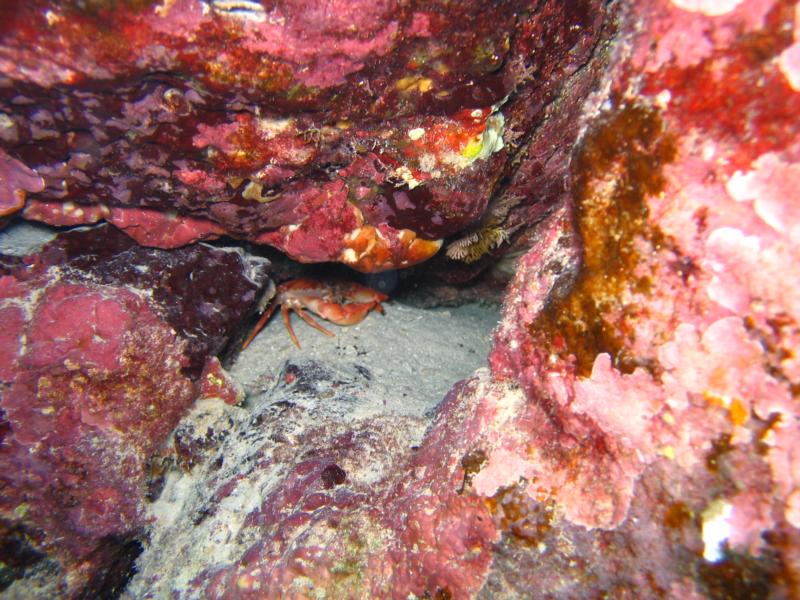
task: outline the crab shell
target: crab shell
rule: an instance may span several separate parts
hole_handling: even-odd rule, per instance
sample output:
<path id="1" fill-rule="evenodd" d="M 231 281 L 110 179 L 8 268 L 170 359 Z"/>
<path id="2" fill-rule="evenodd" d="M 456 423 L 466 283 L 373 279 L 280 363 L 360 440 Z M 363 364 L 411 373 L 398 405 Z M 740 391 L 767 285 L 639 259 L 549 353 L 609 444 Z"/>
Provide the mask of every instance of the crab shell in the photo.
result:
<path id="1" fill-rule="evenodd" d="M 307 309 L 321 317 L 338 325 L 353 325 L 363 320 L 370 310 L 375 309 L 383 314 L 383 308 L 380 303 L 387 300 L 388 296 L 365 286 L 352 282 L 339 282 L 330 284 L 308 279 L 298 279 L 286 282 L 278 287 L 275 302 L 290 310 Z"/>
<path id="2" fill-rule="evenodd" d="M 290 322 L 289 311 L 293 311 L 311 326 L 329 336 L 335 335 L 315 321 L 305 311 L 306 309 L 321 317 L 338 325 L 353 325 L 363 320 L 370 310 L 375 309 L 383 313 L 381 302 L 388 300 L 388 296 L 370 288 L 353 282 L 339 282 L 331 284 L 309 279 L 296 279 L 284 283 L 278 286 L 276 294 L 271 305 L 261 318 L 241 347 L 245 349 L 267 322 L 279 305 L 288 332 L 295 345 L 301 348 Z"/>

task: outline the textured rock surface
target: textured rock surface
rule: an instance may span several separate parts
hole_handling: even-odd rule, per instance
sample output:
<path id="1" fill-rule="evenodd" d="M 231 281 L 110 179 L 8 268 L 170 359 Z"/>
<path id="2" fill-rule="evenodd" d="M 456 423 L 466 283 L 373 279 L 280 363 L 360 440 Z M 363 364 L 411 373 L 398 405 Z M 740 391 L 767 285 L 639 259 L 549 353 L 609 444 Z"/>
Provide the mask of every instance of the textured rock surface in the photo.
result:
<path id="1" fill-rule="evenodd" d="M 187 454 L 187 439 L 208 441 L 213 430 L 215 440 L 204 449 L 206 461 L 179 477 L 172 476 L 153 510 L 160 523 L 128 592 L 133 597 L 170 595 L 212 597 L 241 594 L 262 597 L 313 595 L 313 589 L 326 589 L 329 594 L 380 597 L 390 594 L 390 580 L 381 576 L 377 561 L 385 561 L 386 543 L 392 540 L 394 529 L 381 508 L 401 466 L 422 434 L 427 421 L 418 417 L 381 416 L 366 370 L 341 366 L 335 370 L 319 362 L 287 362 L 272 390 L 254 399 L 251 411 L 215 403 L 201 405 L 178 427 L 176 452 L 179 462 L 187 465 L 197 453 Z"/>
<path id="2" fill-rule="evenodd" d="M 569 188 L 553 186 L 560 205 L 525 234 L 527 252 L 519 258 L 490 360 L 491 373 L 483 372 L 448 396 L 417 450 L 397 458 L 374 491 L 379 500 L 350 510 L 347 531 L 319 523 L 327 509 L 303 517 L 302 532 L 281 519 L 276 539 L 288 532 L 294 542 L 273 555 L 268 542 L 260 542 L 219 572 L 198 577 L 194 584 L 233 597 L 258 597 L 263 591 L 337 596 L 343 583 L 357 597 L 578 597 L 607 594 L 617 597 L 783 597 L 797 595 L 796 410 L 797 290 L 793 186 L 797 138 L 792 81 L 786 74 L 793 46 L 794 5 L 748 1 L 717 14 L 701 3 L 691 8 L 650 1 L 626 14 L 605 75 L 610 95 L 553 107 L 553 120 L 571 123 L 583 110 L 588 127 L 571 158 Z M 532 182 L 566 175 L 562 165 L 537 171 L 535 138 L 517 173 Z M 572 81 L 576 90 L 598 89 L 590 67 Z M 752 95 L 748 82 L 761 81 L 761 94 Z M 688 35 L 694 55 L 682 52 Z M 335 553 L 319 552 L 320 539 Z M 353 557 L 344 569 L 336 558 Z"/>
<path id="3" fill-rule="evenodd" d="M 168 434 L 198 395 L 238 402 L 237 390 L 212 355 L 220 351 L 233 327 L 255 300 L 258 287 L 265 277 L 263 264 L 247 264 L 239 254 L 197 246 L 172 252 L 141 248 L 111 227 L 67 234 L 27 258 L 7 257 L 0 282 L 1 304 L 0 380 L 2 523 L 18 545 L 3 550 L 4 588 L 13 580 L 13 557 L 24 551 L 59 562 L 64 574 L 41 593 L 51 597 L 75 592 L 88 585 L 85 592 L 102 594 L 104 575 L 116 553 L 133 543 L 145 524 L 145 499 L 156 478 L 152 462 Z M 24 589 L 12 588 L 9 594 L 24 594 Z"/>
<path id="4" fill-rule="evenodd" d="M 466 306 L 422 318 L 424 311 L 392 302 L 383 316 L 373 315 L 355 327 L 336 328 L 336 338 L 328 338 L 302 324 L 296 325 L 304 347 L 296 350 L 279 322 L 267 328 L 241 356 L 231 372 L 251 394 L 243 408 L 226 407 L 220 402 L 206 403 L 179 424 L 175 434 L 175 461 L 183 470 L 170 475 L 163 493 L 152 509 L 156 525 L 138 563 L 139 570 L 127 591 L 131 597 L 160 596 L 174 589 L 184 596 L 244 593 L 259 596 L 302 595 L 324 587 L 337 596 L 388 597 L 390 586 L 415 590 L 427 584 L 428 572 L 412 554 L 413 538 L 403 537 L 403 523 L 382 507 L 393 505 L 396 488 L 409 480 L 407 471 L 437 403 L 456 379 L 469 375 L 484 361 L 497 313 L 484 307 Z M 376 561 L 397 566 L 397 582 L 369 565 Z M 390 542 L 398 554 L 396 561 L 382 554 Z M 308 580 L 297 579 L 313 554 Z M 444 353 L 453 355 L 452 365 L 441 359 Z M 273 551 L 278 537 L 282 551 Z"/>
<path id="5" fill-rule="evenodd" d="M 611 98 L 593 119 L 571 163 L 577 233 L 566 222 L 550 227 L 521 261 L 506 304 L 504 320 L 490 360 L 494 378 L 519 385 L 526 395 L 511 418 L 514 436 L 484 428 L 474 442 L 486 455 L 485 465 L 473 479 L 473 490 L 489 500 L 496 522 L 505 531 L 483 592 L 486 597 L 513 597 L 536 584 L 536 597 L 569 597 L 607 593 L 617 597 L 784 597 L 798 594 L 795 457 L 797 438 L 797 289 L 793 176 L 797 166 L 798 125 L 794 115 L 800 101 L 783 66 L 796 43 L 797 8 L 788 2 L 729 3 L 638 2 L 614 51 L 618 61 L 608 74 Z M 566 242 L 575 232 L 583 239 L 583 268 L 577 273 Z"/>
<path id="6" fill-rule="evenodd" d="M 499 227 L 512 206 L 486 224 L 480 220 L 493 196 L 502 196 L 503 174 L 511 168 L 519 139 L 596 43 L 601 3 L 587 0 L 564 6 L 552 1 L 534 8 L 527 2 L 432 2 L 419 5 L 408 1 L 313 3 L 288 1 L 271 3 L 186 0 L 162 2 L 37 2 L 5 2 L 0 40 L 0 135 L 5 173 L 0 216 L 23 208 L 23 217 L 60 225 L 109 220 L 143 244 L 169 248 L 226 234 L 277 247 L 303 262 L 339 261 L 366 272 L 405 267 L 430 258 L 441 247 L 442 239 L 474 226 L 482 243 L 466 255 L 473 259 L 506 243 L 516 229 Z"/>
<path id="7" fill-rule="evenodd" d="M 48 27 L 96 32 L 100 22 L 140 53 L 138 63 L 123 62 L 113 39 L 103 38 L 88 52 L 78 52 L 71 35 L 48 35 L 34 53 L 19 22 L 4 31 L 4 70 L 31 98 L 44 88 L 55 90 L 46 109 L 6 94 L 4 206 L 54 221 L 108 218 L 148 243 L 179 243 L 224 231 L 274 245 L 303 260 L 339 260 L 369 271 L 399 264 L 413 239 L 450 238 L 430 267 L 452 283 L 468 281 L 487 268 L 511 278 L 487 367 L 453 388 L 430 421 L 416 415 L 386 417 L 363 402 L 373 392 L 363 370 L 292 359 L 269 390 L 239 407 L 205 400 L 180 422 L 171 439 L 172 468 L 162 495 L 151 507 L 152 529 L 127 597 L 576 598 L 780 598 L 800 596 L 800 481 L 797 449 L 800 372 L 797 185 L 800 181 L 800 7 L 782 0 L 647 0 L 622 6 L 593 3 L 494 3 L 482 12 L 469 3 L 445 12 L 440 4 L 333 2 L 324 16 L 302 2 L 242 3 L 237 14 L 223 14 L 233 4 L 184 0 L 157 6 L 97 2 L 89 16 L 75 18 L 75 3 L 46 16 Z M 93 288 L 73 300 L 144 320 L 140 295 L 122 290 L 110 300 Z M 76 328 L 81 351 L 105 369 L 116 354 L 98 351 L 99 317 Z M 61 131 L 68 98 L 76 115 L 99 110 L 87 135 Z M 120 518 L 143 518 L 124 504 L 96 524 L 118 532 Z M 18 335 L 2 343 L 11 374 L 21 369 Z M 33 326 L 12 299 L 4 331 Z M 163 63 L 185 78 L 135 78 Z M 29 548 L 8 568 L 22 570 L 38 556 Z M 243 43 L 221 54 L 215 52 L 233 30 Z M 120 93 L 98 104 L 97 94 L 112 80 Z M 25 281 L 13 281 L 9 298 L 26 297 Z M 60 282 L 45 293 L 56 295 L 83 282 Z M 3 522 L 11 540 L 33 535 Z M 47 414 L 26 415 L 34 433 Z M 73 351 L 56 339 L 52 352 Z"/>

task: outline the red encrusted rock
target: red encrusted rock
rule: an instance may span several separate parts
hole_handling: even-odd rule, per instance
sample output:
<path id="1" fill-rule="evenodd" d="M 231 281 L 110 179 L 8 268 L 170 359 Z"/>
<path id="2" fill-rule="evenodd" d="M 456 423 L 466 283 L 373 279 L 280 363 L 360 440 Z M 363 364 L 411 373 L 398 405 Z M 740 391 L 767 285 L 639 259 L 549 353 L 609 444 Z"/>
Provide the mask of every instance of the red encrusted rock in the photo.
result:
<path id="1" fill-rule="evenodd" d="M 533 11 L 526 0 L 503 3 L 435 2 L 421 7 L 406 1 L 341 1 L 322 9 L 309 2 L 236 3 L 199 0 L 159 3 L 61 3 L 41 0 L 4 5 L 0 44 L 0 109 L 4 117 L 2 143 L 10 159 L 43 182 L 31 188 L 23 216 L 61 226 L 107 219 L 145 245 L 170 248 L 224 234 L 275 246 L 302 262 L 342 262 L 363 272 L 402 268 L 430 259 L 447 238 L 478 226 L 493 195 L 502 194 L 503 172 L 513 168 L 519 140 L 512 140 L 538 119 L 569 75 L 583 64 L 596 41 L 603 12 L 588 0 L 566 8 L 553 2 Z M 505 245 L 516 229 L 508 229 L 478 255 Z M 23 207 L 19 196 L 5 212 Z"/>
<path id="2" fill-rule="evenodd" d="M 184 1 L 159 6 L 156 15 L 101 5 L 92 16 L 51 10 L 48 26 L 60 31 L 32 49 L 24 27 L 4 36 L 6 68 L 21 85 L 3 98 L 19 138 L 6 152 L 47 181 L 40 200 L 74 200 L 126 210 L 178 208 L 181 215 L 207 220 L 241 237 L 276 245 L 300 260 L 340 260 L 368 272 L 415 263 L 451 236 L 439 270 L 451 269 L 453 281 L 465 281 L 504 253 L 496 269 L 512 275 L 488 367 L 449 393 L 420 441 L 424 421 L 360 414 L 359 394 L 369 388 L 362 372 L 328 372 L 318 364 L 289 364 L 275 389 L 248 411 L 216 401 L 202 405 L 177 429 L 174 455 L 185 473 L 172 475 L 153 513 L 152 542 L 128 591 L 134 597 L 423 597 L 646 598 L 795 597 L 800 595 L 800 486 L 798 390 L 800 386 L 800 293 L 796 191 L 800 160 L 799 7 L 784 0 L 645 0 L 606 14 L 597 3 L 540 3 L 527 13 L 521 4 L 460 5 L 449 12 L 395 3 L 342 2 L 328 21 L 302 3 L 247 4 L 239 15 L 223 14 L 226 4 Z M 75 301 L 99 315 L 79 328 L 80 351 L 59 339 L 46 346 L 55 357 L 87 354 L 87 369 L 109 369 L 118 363 L 98 351 L 116 338 L 93 335 L 119 305 L 144 322 L 135 294 L 107 297 L 85 283 L 58 282 L 82 293 Z M 75 36 L 97 31 L 103 19 L 124 33 L 139 62 L 123 62 L 120 48 L 103 36 L 90 52 L 76 52 Z M 11 328 L 26 328 L 26 281 L 10 280 L 1 292 L 12 299 L 3 309 Z M 196 88 L 177 77 L 131 83 L 131 76 L 165 63 L 205 84 Z M 27 341 L 11 334 L 4 373 L 28 372 Z M 92 134 L 67 135 L 61 104 L 92 117 Z M 25 103 L 56 82 L 82 91 L 84 100 L 63 96 L 40 105 Z M 105 490 L 90 497 L 99 525 L 114 530 Z M 124 81 L 102 107 L 85 81 Z M 104 422 L 115 417 L 89 403 L 85 418 Z M 269 114 L 249 107 L 263 97 L 271 101 Z M 40 412 L 27 417 L 35 428 L 50 416 Z M 296 43 L 305 27 L 316 47 Z M 57 66 L 44 53 L 61 54 Z"/>
<path id="3" fill-rule="evenodd" d="M 221 353 L 233 331 L 249 313 L 266 278 L 268 260 L 245 257 L 239 250 L 216 250 L 200 245 L 168 251 L 141 247 L 114 228 L 102 226 L 94 230 L 69 232 L 61 235 L 57 241 L 46 246 L 38 256 L 26 260 L 34 272 L 49 265 L 69 267 L 71 276 L 80 280 L 115 285 L 127 285 L 152 298 L 154 310 L 185 339 L 188 363 L 183 370 L 195 380 L 208 367 L 207 358 Z"/>
<path id="4" fill-rule="evenodd" d="M 4 150 L 0 149 L 0 217 L 12 214 L 20 210 L 25 205 L 26 192 L 41 192 L 44 188 L 44 180 L 24 164 L 8 155 Z"/>
<path id="5" fill-rule="evenodd" d="M 797 371 L 797 259 L 793 190 L 800 133 L 795 115 L 800 98 L 780 66 L 791 43 L 795 9 L 787 3 L 764 1 L 720 3 L 651 1 L 630 10 L 616 65 L 608 72 L 612 98 L 591 121 L 572 162 L 576 223 L 583 242 L 583 269 L 575 276 L 552 223 L 518 265 L 491 360 L 497 388 L 519 384 L 526 397 L 482 427 L 476 443 L 486 455 L 485 465 L 473 478 L 474 492 L 490 497 L 497 524 L 506 531 L 484 590 L 490 596 L 537 588 L 536 598 L 604 594 L 617 596 L 718 597 L 735 589 L 752 597 L 797 595 L 796 476 L 791 472 L 798 436 Z M 553 287 L 553 278 L 565 277 L 574 283 Z M 502 425 L 512 433 L 493 434 Z"/>
<path id="6" fill-rule="evenodd" d="M 491 558 L 490 546 L 497 533 L 484 502 L 471 495 L 459 496 L 465 485 L 458 464 L 467 447 L 460 442 L 462 418 L 445 409 L 438 420 L 447 430 L 414 452 L 410 448 L 423 432 L 426 420 L 409 417 L 370 416 L 354 409 L 360 404 L 370 412 L 371 385 L 367 370 L 352 365 L 333 368 L 316 362 L 298 361 L 287 363 L 276 387 L 253 401 L 252 413 L 216 402 L 199 405 L 176 429 L 176 457 L 186 473 L 171 478 L 153 512 L 157 517 L 171 513 L 172 519 L 156 521 L 151 547 L 143 556 L 129 592 L 134 595 L 160 595 L 232 597 L 275 597 L 295 593 L 303 597 L 324 592 L 339 597 L 404 598 L 449 590 L 458 598 L 478 591 Z"/>
<path id="7" fill-rule="evenodd" d="M 41 533 L 38 547 L 60 559 L 70 569 L 81 563 L 104 537 L 132 533 L 143 526 L 143 492 L 147 477 L 147 460 L 196 396 L 193 383 L 179 371 L 187 363 L 174 331 L 153 313 L 146 300 L 126 290 L 104 286 L 78 285 L 45 278 L 26 283 L 4 299 L 5 306 L 21 306 L 26 320 L 17 320 L 14 341 L 18 349 L 3 381 L 2 411 L 9 430 L 4 433 L 2 455 L 3 519 L 23 523 Z"/>
<path id="8" fill-rule="evenodd" d="M 113 208 L 107 217 L 108 221 L 121 229 L 140 244 L 162 248 L 178 248 L 193 242 L 217 238 L 225 232 L 222 228 L 210 221 L 184 216 L 166 214 L 162 212 L 150 209 L 131 209 Z"/>
<path id="9" fill-rule="evenodd" d="M 308 461 L 293 456 L 258 460 L 259 468 L 213 476 L 206 512 L 228 511 L 254 488 L 269 494 L 234 533 L 228 512 L 198 535 L 220 539 L 258 539 L 244 547 L 236 540 L 206 566 L 193 564 L 191 581 L 159 576 L 159 554 L 133 590 L 143 594 L 162 585 L 180 597 L 206 593 L 227 597 L 330 594 L 357 597 L 729 597 L 795 597 L 798 592 L 798 370 L 797 231 L 793 198 L 799 138 L 793 106 L 797 101 L 785 52 L 794 46 L 794 6 L 769 0 L 718 4 L 651 0 L 621 15 L 619 43 L 610 47 L 605 75 L 609 94 L 591 96 L 579 115 L 566 99 L 549 113 L 555 123 L 586 128 L 568 164 L 539 162 L 548 155 L 538 136 L 530 140 L 531 157 L 520 162 L 515 190 L 540 183 L 550 197 L 523 236 L 528 251 L 519 255 L 490 358 L 490 368 L 450 393 L 416 452 L 386 458 L 387 448 L 357 446 L 348 459 L 359 465 L 362 456 L 381 457 L 382 479 L 370 488 L 371 500 L 329 495 L 324 470 L 342 469 L 344 492 L 361 492 L 334 424 L 315 417 L 305 427 L 319 426 L 321 439 L 302 433 Z M 273 444 L 292 439 L 280 427 L 295 427 L 292 418 L 277 422 Z M 602 52 L 582 75 L 590 80 L 603 60 Z M 244 455 L 262 457 L 272 448 L 258 444 Z M 361 420 L 353 431 L 363 432 L 379 425 Z M 574 89 L 587 91 L 586 80 L 577 76 Z M 398 427 L 381 425 L 390 440 Z M 279 395 L 290 411 L 295 397 Z M 324 451 L 311 440 L 326 439 Z M 751 92 L 757 80 L 763 93 Z"/>
<path id="10" fill-rule="evenodd" d="M 71 594 L 92 583 L 106 562 L 146 524 L 144 504 L 151 473 L 150 462 L 182 415 L 199 395 L 236 402 L 241 396 L 211 353 L 220 351 L 236 322 L 256 299 L 257 282 L 265 277 L 235 253 L 198 247 L 170 253 L 139 248 L 117 231 L 104 227 L 97 230 L 64 235 L 0 278 L 0 314 L 3 323 L 0 361 L 2 436 L 0 453 L 1 521 L 26 532 L 26 543 L 58 560 L 68 576 L 60 582 L 60 594 Z M 214 315 L 238 298 L 242 303 L 217 320 Z M 198 366 L 206 365 L 198 382 Z M 215 292 L 209 281 L 220 287 Z"/>

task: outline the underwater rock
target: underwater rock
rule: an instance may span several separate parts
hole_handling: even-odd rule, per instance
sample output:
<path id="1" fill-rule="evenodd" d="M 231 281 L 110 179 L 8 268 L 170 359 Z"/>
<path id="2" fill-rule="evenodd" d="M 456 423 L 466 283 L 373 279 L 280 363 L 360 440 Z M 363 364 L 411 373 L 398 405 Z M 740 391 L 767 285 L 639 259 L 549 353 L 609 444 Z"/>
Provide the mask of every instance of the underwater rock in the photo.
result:
<path id="1" fill-rule="evenodd" d="M 369 371 L 356 364 L 330 365 L 310 360 L 294 360 L 286 362 L 273 389 L 252 399 L 249 409 L 228 406 L 217 400 L 199 403 L 176 429 L 176 453 L 183 472 L 170 475 L 160 499 L 151 507 L 155 520 L 150 543 L 138 564 L 139 571 L 127 591 L 132 596 L 220 597 L 230 595 L 273 597 L 294 594 L 304 598 L 320 591 L 339 597 L 387 597 L 401 589 L 419 589 L 426 579 L 422 571 L 388 551 L 393 543 L 403 550 L 410 541 L 401 541 L 399 523 L 389 518 L 394 513 L 383 509 L 403 483 L 399 478 L 427 424 L 423 417 L 376 415 Z M 393 570 L 402 578 L 412 576 L 417 585 L 393 581 Z"/>
<path id="2" fill-rule="evenodd" d="M 493 196 L 502 195 L 503 175 L 512 169 L 523 137 L 574 71 L 584 65 L 597 39 L 604 12 L 601 2 L 586 0 L 564 7 L 553 1 L 537 7 L 527 2 L 433 2 L 422 7 L 406 1 L 370 2 L 355 0 L 317 7 L 313 3 L 285 1 L 271 3 L 186 0 L 163 2 L 8 2 L 0 11 L 0 146 L 19 177 L 28 177 L 27 195 L 3 201 L 4 214 L 22 209 L 22 216 L 59 226 L 108 220 L 145 245 L 171 248 L 224 234 L 276 247 L 300 262 L 341 262 L 365 273 L 409 267 L 436 255 L 445 238 L 487 227 L 481 221 Z M 505 247 L 521 221 L 503 229 L 509 210 L 492 221 L 490 239 L 470 257 Z"/>
<path id="3" fill-rule="evenodd" d="M 606 73 L 610 97 L 591 97 L 583 107 L 585 131 L 571 158 L 569 187 L 525 234 L 527 252 L 519 256 L 490 359 L 491 373 L 481 372 L 449 394 L 415 453 L 382 457 L 390 466 L 368 502 L 347 510 L 346 531 L 317 524 L 328 513 L 312 504 L 300 520 L 305 537 L 283 519 L 305 504 L 296 499 L 277 517 L 260 520 L 256 543 L 230 566 L 206 574 L 175 590 L 180 595 L 202 592 L 248 596 L 296 591 L 301 595 L 346 593 L 353 597 L 578 597 L 608 594 L 617 597 L 718 597 L 735 589 L 751 597 L 796 595 L 798 559 L 796 470 L 797 410 L 797 326 L 795 218 L 791 191 L 796 177 L 797 132 L 784 107 L 797 101 L 777 59 L 795 42 L 786 32 L 795 12 L 780 3 L 745 3 L 716 17 L 653 1 L 631 9 L 621 22 L 626 44 L 615 47 Z M 723 85 L 742 91 L 742 122 L 707 117 L 713 91 L 700 85 L 727 54 L 734 58 Z M 692 31 L 717 44 L 693 58 L 650 47 Z M 289 481 L 267 496 L 272 503 L 296 489 Z M 747 80 L 769 83 L 761 97 L 747 93 Z M 252 474 L 223 490 L 227 496 L 253 478 Z M 689 74 L 697 78 L 695 90 L 682 86 Z M 230 537 L 248 539 L 246 526 Z"/>
<path id="4" fill-rule="evenodd" d="M 174 426 L 198 396 L 218 397 L 234 404 L 242 398 L 213 355 L 221 350 L 236 324 L 255 302 L 258 288 L 265 277 L 265 264 L 246 260 L 238 253 L 196 246 L 171 252 L 140 247 L 115 229 L 106 227 L 64 234 L 34 255 L 8 262 L 0 279 L 0 318 L 3 322 L 0 361 L 2 436 L 0 459 L 3 526 L 18 532 L 20 549 L 58 562 L 62 570 L 55 594 L 88 593 L 106 580 L 108 566 L 122 559 L 112 558 L 141 534 L 146 523 L 145 498 L 156 474 L 157 455 Z M 12 583 L 3 575 L 4 588 Z"/>
<path id="5" fill-rule="evenodd" d="M 485 465 L 471 478 L 474 492 L 488 499 L 502 536 L 483 592 L 484 598 L 522 594 L 536 585 L 535 597 L 616 596 L 719 597 L 733 592 L 756 597 L 795 596 L 798 588 L 795 455 L 798 436 L 798 281 L 794 198 L 800 131 L 795 117 L 800 100 L 779 62 L 797 38 L 797 8 L 780 2 L 695 3 L 650 1 L 629 9 L 615 63 L 606 74 L 611 96 L 591 118 L 571 164 L 576 232 L 582 241 L 580 271 L 555 232 L 572 229 L 562 223 L 548 223 L 528 254 L 519 259 L 490 361 L 498 386 L 517 385 L 526 399 L 500 414 L 508 434 L 483 425 L 475 443 L 485 453 Z M 758 94 L 749 84 L 759 80 Z"/>
<path id="6" fill-rule="evenodd" d="M 0 150 L 0 198 L 0 217 L 15 213 L 21 209 L 25 203 L 26 192 L 38 192 L 44 190 L 44 180 L 33 171 L 19 161 L 11 157 L 1 149 Z"/>
<path id="7" fill-rule="evenodd" d="M 199 402 L 176 428 L 162 495 L 150 506 L 151 536 L 126 593 L 131 597 L 350 597 L 357 598 L 794 597 L 800 595 L 800 482 L 798 406 L 800 363 L 797 185 L 800 181 L 799 8 L 784 0 L 646 0 L 624 6 L 599 2 L 473 3 L 336 2 L 320 13 L 302 2 L 67 3 L 62 8 L 40 0 L 6 18 L 0 46 L 3 139 L 12 209 L 54 223 L 109 218 L 143 243 L 168 246 L 223 233 L 278 247 L 299 261 L 338 261 L 368 272 L 410 266 L 445 248 L 430 266 L 455 285 L 491 267 L 510 281 L 488 366 L 450 391 L 430 421 L 364 412 L 370 381 L 363 371 L 300 361 L 287 363 L 275 387 L 245 408 L 214 400 Z M 194 394 L 179 341 L 141 294 L 95 281 L 56 280 L 35 298 L 28 278 L 5 277 L 2 352 L 4 435 L 24 423 L 30 440 L 53 435 L 50 413 L 12 398 L 42 402 L 50 385 L 35 385 L 42 369 L 99 373 L 87 386 L 128 367 L 123 353 L 145 348 L 139 371 L 124 372 L 125 391 L 154 385 L 148 368 L 176 387 L 168 427 L 175 425 Z M 101 491 L 91 470 L 77 500 L 91 495 L 95 531 L 73 514 L 53 524 L 34 511 L 2 515 L 12 542 L 34 537 L 48 527 L 73 527 L 76 553 L 111 535 L 124 544 L 145 519 L 135 491 L 108 512 L 119 471 Z M 42 313 L 57 331 L 76 313 L 92 312 L 67 339 L 46 337 L 24 300 L 61 302 L 66 309 Z M 33 465 L 46 473 L 84 450 L 83 428 L 55 459 Z M 128 341 L 151 330 L 167 341 L 169 365 L 148 363 L 155 341 Z M 81 428 L 123 417 L 90 404 L 75 418 Z M 155 435 L 106 450 L 151 452 L 167 432 L 167 423 Z M 142 452 L 129 461 L 122 485 L 143 487 Z M 8 569 L 23 572 L 46 546 L 40 539 Z M 80 380 L 57 398 L 78 397 Z M 105 332 L 109 320 L 132 325 Z M 77 39 L 98 40 L 79 53 Z"/>

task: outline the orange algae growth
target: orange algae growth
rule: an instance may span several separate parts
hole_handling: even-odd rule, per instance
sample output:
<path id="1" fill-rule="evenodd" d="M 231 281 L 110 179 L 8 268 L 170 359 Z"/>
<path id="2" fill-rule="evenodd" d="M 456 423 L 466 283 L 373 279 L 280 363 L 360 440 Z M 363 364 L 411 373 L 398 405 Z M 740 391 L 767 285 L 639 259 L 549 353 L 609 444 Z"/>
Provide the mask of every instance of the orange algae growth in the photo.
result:
<path id="1" fill-rule="evenodd" d="M 464 477 L 462 486 L 458 493 L 461 494 L 470 486 L 475 475 L 479 473 L 488 460 L 486 453 L 482 449 L 478 449 L 469 453 L 462 458 L 461 463 L 462 468 L 464 471 Z"/>
<path id="2" fill-rule="evenodd" d="M 697 568 L 697 578 L 707 598 L 730 600 L 747 600 L 759 598 L 768 598 L 776 583 L 786 582 L 785 568 L 775 556 L 768 552 L 756 557 L 727 551 L 723 560 L 717 562 L 701 561 Z"/>
<path id="3" fill-rule="evenodd" d="M 554 501 L 550 499 L 541 502 L 531 498 L 527 490 L 526 482 L 522 482 L 502 489 L 486 501 L 487 506 L 493 515 L 499 530 L 510 534 L 512 540 L 521 544 L 535 546 L 544 541 L 551 532 L 556 515 Z"/>
<path id="4" fill-rule="evenodd" d="M 695 522 L 695 516 L 692 510 L 685 503 L 678 501 L 669 505 L 663 517 L 663 522 L 666 527 L 671 530 L 680 530 L 688 526 L 692 526 Z"/>
<path id="5" fill-rule="evenodd" d="M 709 471 L 715 473 L 720 470 L 721 463 L 725 455 L 732 451 L 734 446 L 731 442 L 731 435 L 722 435 L 712 441 L 712 446 L 709 452 L 706 456 L 706 466 Z"/>
<path id="6" fill-rule="evenodd" d="M 663 167 L 675 158 L 676 149 L 673 137 L 664 130 L 659 113 L 653 107 L 622 105 L 614 111 L 601 117 L 585 136 L 573 160 L 573 189 L 578 229 L 584 245 L 583 268 L 571 292 L 550 304 L 531 327 L 531 333 L 538 338 L 544 337 L 550 352 L 575 356 L 577 375 L 589 376 L 596 356 L 600 353 L 609 353 L 616 367 L 628 373 L 641 364 L 624 347 L 633 334 L 628 321 L 639 310 L 631 301 L 632 294 L 646 292 L 651 284 L 649 278 L 635 275 L 635 269 L 639 265 L 642 241 L 656 248 L 663 243 L 661 233 L 649 223 L 646 199 L 664 190 Z"/>
<path id="7" fill-rule="evenodd" d="M 232 45 L 226 56 L 214 58 L 205 63 L 205 70 L 210 83 L 224 89 L 231 87 L 241 88 L 243 87 L 268 93 L 281 93 L 289 90 L 294 78 L 290 67 L 267 56 L 262 56 L 249 52 L 236 45 Z"/>

